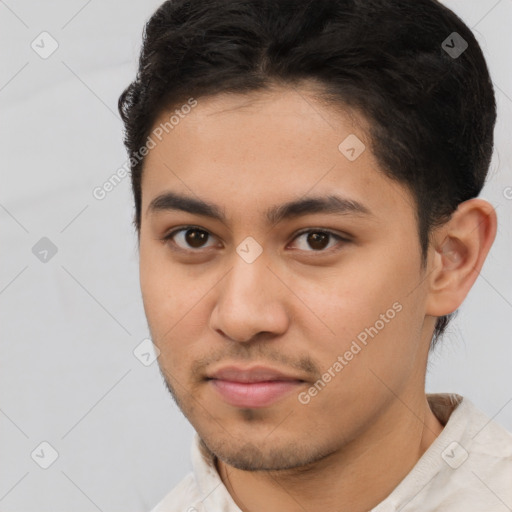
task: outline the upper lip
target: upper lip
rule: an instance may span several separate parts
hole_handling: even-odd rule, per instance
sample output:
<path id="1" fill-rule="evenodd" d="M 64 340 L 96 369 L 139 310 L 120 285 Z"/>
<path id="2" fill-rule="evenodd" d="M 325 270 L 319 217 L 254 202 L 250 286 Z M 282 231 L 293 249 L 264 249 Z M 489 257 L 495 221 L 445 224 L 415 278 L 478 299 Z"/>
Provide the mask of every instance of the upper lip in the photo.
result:
<path id="1" fill-rule="evenodd" d="M 248 368 L 244 368 L 233 366 L 225 366 L 207 375 L 207 379 L 214 379 L 248 383 L 270 381 L 304 381 L 301 378 L 286 374 L 285 373 L 273 368 L 262 366 L 255 366 Z"/>

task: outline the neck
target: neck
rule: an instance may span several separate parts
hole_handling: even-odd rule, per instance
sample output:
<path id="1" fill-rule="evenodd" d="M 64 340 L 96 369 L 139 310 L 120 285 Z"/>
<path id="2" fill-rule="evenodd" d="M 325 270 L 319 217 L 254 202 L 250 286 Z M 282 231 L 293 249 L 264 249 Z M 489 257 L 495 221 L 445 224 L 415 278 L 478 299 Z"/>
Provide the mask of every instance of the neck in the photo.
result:
<path id="1" fill-rule="evenodd" d="M 423 454 L 444 428 L 430 409 L 424 392 L 414 403 L 407 401 L 407 405 L 400 399 L 395 400 L 381 417 L 359 437 L 307 468 L 299 468 L 283 471 L 243 471 L 217 460 L 217 469 L 222 480 L 234 501 L 243 512 L 254 512 L 262 509 L 268 512 L 295 512 L 299 510 L 321 510 L 325 512 L 366 512 L 386 498 L 411 470 Z"/>

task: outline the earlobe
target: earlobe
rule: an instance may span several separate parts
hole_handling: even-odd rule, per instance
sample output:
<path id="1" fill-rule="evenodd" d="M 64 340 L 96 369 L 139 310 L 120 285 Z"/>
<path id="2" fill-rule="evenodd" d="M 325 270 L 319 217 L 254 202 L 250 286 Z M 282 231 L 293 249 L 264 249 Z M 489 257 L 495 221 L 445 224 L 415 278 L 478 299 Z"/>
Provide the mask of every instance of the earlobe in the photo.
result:
<path id="1" fill-rule="evenodd" d="M 434 238 L 433 247 L 434 255 L 428 278 L 429 289 L 426 306 L 426 315 L 441 316 L 449 314 L 456 310 L 464 300 L 479 274 L 496 235 L 497 223 L 495 211 L 492 205 L 484 200 L 476 198 L 461 203 L 448 222 L 440 228 Z"/>

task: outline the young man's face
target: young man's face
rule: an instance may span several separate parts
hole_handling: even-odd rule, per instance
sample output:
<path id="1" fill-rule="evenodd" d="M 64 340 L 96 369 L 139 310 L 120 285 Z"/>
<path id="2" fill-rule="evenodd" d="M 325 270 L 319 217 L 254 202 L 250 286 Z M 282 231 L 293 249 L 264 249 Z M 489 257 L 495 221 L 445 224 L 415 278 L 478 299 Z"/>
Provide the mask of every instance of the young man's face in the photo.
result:
<path id="1" fill-rule="evenodd" d="M 382 175 L 368 145 L 364 151 L 351 139 L 339 146 L 351 133 L 366 142 L 366 134 L 347 117 L 319 104 L 304 90 L 284 89 L 274 93 L 198 98 L 198 103 L 146 156 L 142 186 L 142 210 L 140 240 L 140 275 L 144 306 L 153 341 L 160 350 L 159 364 L 175 400 L 207 446 L 225 462 L 243 469 L 282 469 L 306 465 L 340 449 L 378 423 L 383 436 L 397 414 L 409 415 L 423 398 L 427 353 L 435 318 L 426 315 L 426 270 L 422 270 L 414 201 L 404 187 Z M 156 197 L 169 192 L 216 205 L 225 221 L 176 209 L 148 208 Z M 296 208 L 290 216 L 267 218 L 267 212 L 290 202 L 331 197 L 359 203 L 367 212 L 351 209 L 342 201 L 330 203 L 340 208 L 337 213 Z M 274 374 L 252 374 L 260 383 L 240 383 L 244 375 L 225 374 L 223 379 L 207 379 L 219 370 L 232 366 L 245 371 L 259 366 L 281 371 L 289 380 L 279 382 Z M 184 228 L 164 243 L 160 239 L 178 228 Z M 172 113 L 165 112 L 156 124 L 167 121 Z"/>

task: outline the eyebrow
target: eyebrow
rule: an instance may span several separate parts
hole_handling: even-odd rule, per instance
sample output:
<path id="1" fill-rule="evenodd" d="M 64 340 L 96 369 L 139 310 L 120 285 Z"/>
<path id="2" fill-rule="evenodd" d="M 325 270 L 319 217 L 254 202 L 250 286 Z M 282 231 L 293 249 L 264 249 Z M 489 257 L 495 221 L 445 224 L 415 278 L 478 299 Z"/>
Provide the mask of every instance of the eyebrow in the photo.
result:
<path id="1" fill-rule="evenodd" d="M 282 221 L 307 215 L 321 213 L 329 214 L 371 216 L 375 215 L 368 208 L 358 201 L 334 195 L 329 196 L 307 197 L 270 207 L 266 212 L 266 219 L 269 224 L 276 224 Z M 157 212 L 177 210 L 211 218 L 226 223 L 226 216 L 222 208 L 213 203 L 173 192 L 166 192 L 157 196 L 152 200 L 147 209 L 147 214 L 152 214 Z"/>

